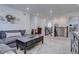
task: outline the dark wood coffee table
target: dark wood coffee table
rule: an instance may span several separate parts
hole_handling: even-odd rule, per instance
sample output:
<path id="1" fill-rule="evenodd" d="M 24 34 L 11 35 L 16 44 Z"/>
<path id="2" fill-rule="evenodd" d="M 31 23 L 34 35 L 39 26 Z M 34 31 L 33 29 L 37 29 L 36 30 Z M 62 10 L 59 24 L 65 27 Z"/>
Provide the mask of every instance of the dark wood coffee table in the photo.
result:
<path id="1" fill-rule="evenodd" d="M 17 50 L 19 48 L 23 48 L 24 52 L 24 54 L 26 54 L 26 50 L 28 47 L 33 45 L 41 41 L 42 41 L 42 45 L 43 43 L 43 36 L 41 35 L 34 35 L 34 37 L 26 37 L 26 36 L 18 38 L 16 41 Z"/>

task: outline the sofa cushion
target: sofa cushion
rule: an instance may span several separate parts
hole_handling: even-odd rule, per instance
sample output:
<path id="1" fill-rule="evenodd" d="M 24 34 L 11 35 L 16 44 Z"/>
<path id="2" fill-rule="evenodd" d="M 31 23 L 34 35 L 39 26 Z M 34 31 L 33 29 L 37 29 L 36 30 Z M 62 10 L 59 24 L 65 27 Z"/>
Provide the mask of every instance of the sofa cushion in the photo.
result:
<path id="1" fill-rule="evenodd" d="M 0 39 L 2 39 L 6 38 L 6 33 L 4 31 L 0 31 Z"/>
<path id="2" fill-rule="evenodd" d="M 8 51 L 3 54 L 16 54 L 12 51 Z"/>
<path id="3" fill-rule="evenodd" d="M 13 37 L 9 37 L 4 39 L 4 43 L 8 44 L 11 43 L 15 42 L 18 37 L 21 37 L 19 36 L 11 36 Z"/>
<path id="4" fill-rule="evenodd" d="M 1 55 L 3 53 L 9 52 L 7 51 L 12 51 L 12 48 L 11 48 L 4 44 L 0 44 L 0 51 Z"/>
<path id="5" fill-rule="evenodd" d="M 12 32 L 7 33 L 6 31 L 6 37 L 10 37 L 17 36 L 21 36 L 21 33 L 20 32 L 16 32 L 10 33 Z"/>
<path id="6" fill-rule="evenodd" d="M 0 39 L 0 44 L 3 44 L 4 42 L 4 41 Z"/>
<path id="7" fill-rule="evenodd" d="M 16 47 L 16 42 L 9 44 L 7 44 L 7 45 L 12 48 Z"/>

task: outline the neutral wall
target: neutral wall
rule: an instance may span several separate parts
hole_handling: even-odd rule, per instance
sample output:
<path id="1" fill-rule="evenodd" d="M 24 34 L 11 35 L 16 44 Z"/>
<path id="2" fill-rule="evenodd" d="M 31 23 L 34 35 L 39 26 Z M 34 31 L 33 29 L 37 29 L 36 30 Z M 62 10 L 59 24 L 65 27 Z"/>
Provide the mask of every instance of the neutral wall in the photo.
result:
<path id="1" fill-rule="evenodd" d="M 44 35 L 45 34 L 45 30 L 46 20 L 45 18 L 40 18 L 39 16 L 31 15 L 30 19 L 30 23 L 31 27 L 29 28 L 34 29 L 38 28 L 39 27 L 37 26 L 42 27 L 42 34 Z"/>
<path id="2" fill-rule="evenodd" d="M 0 16 L 1 16 L 5 17 L 5 15 L 10 14 L 20 19 L 20 21 L 14 24 L 8 23 L 10 22 L 0 23 L 0 30 L 17 30 L 26 29 L 26 33 L 30 33 L 31 31 L 31 29 L 36 28 L 39 26 L 43 28 L 43 32 L 45 32 L 45 25 L 46 27 L 49 21 L 52 25 L 54 27 L 54 23 L 55 25 L 56 23 L 60 26 L 67 26 L 68 24 L 68 17 L 66 16 L 60 16 L 54 17 L 51 19 L 40 18 L 40 17 L 28 14 L 27 12 L 25 16 L 23 13 L 23 12 L 16 9 L 11 8 L 6 6 L 0 5 Z M 54 28 L 53 28 L 53 29 L 54 29 Z"/>
<path id="3" fill-rule="evenodd" d="M 15 16 L 15 17 L 20 19 L 20 21 L 16 22 L 18 23 L 12 24 L 6 21 L 3 23 L 4 22 L 0 22 L 0 30 L 21 30 L 26 29 L 26 31 L 29 30 L 30 25 L 28 24 L 30 23 L 29 18 L 29 14 L 24 15 L 23 12 L 13 8 L 7 6 L 1 5 L 0 6 L 0 16 L 4 17 L 9 14 Z"/>
<path id="4" fill-rule="evenodd" d="M 14 16 L 19 19 L 21 20 L 19 21 L 14 24 L 12 24 L 6 21 L 5 22 L 0 22 L 0 32 L 2 30 L 6 31 L 4 30 L 21 30 L 26 29 L 26 34 L 29 34 L 31 31 L 31 29 L 36 28 L 39 26 L 43 28 L 43 35 L 45 31 L 45 26 L 46 22 L 45 24 L 46 20 L 44 19 L 34 15 L 31 15 L 28 13 L 27 12 L 25 16 L 24 12 L 21 11 L 7 6 L 1 5 L 0 6 L 0 16 L 4 17 L 5 19 L 6 20 L 5 16 L 9 14 Z"/>
<path id="5" fill-rule="evenodd" d="M 66 16 L 55 16 L 50 19 L 48 18 L 46 22 L 46 27 L 48 23 L 51 23 L 53 31 L 54 34 L 54 25 L 57 24 L 59 25 L 57 26 L 63 27 L 67 27 L 68 25 L 68 17 Z"/>

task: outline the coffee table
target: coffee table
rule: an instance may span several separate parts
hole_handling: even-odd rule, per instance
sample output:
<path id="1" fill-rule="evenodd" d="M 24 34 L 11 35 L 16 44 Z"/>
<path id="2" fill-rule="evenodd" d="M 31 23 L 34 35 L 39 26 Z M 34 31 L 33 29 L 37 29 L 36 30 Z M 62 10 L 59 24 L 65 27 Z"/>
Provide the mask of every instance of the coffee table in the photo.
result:
<path id="1" fill-rule="evenodd" d="M 18 38 L 16 41 L 17 50 L 19 48 L 23 48 L 24 52 L 25 55 L 26 53 L 26 51 L 28 47 L 33 45 L 41 41 L 42 41 L 42 45 L 43 43 L 43 36 L 41 35 L 35 35 L 32 37 L 26 37 L 26 36 Z"/>

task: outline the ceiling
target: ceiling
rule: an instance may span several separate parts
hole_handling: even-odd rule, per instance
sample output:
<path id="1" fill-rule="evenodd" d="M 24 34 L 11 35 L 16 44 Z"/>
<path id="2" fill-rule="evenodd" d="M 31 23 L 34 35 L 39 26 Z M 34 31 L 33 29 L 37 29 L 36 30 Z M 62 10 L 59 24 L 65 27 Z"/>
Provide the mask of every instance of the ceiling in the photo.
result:
<path id="1" fill-rule="evenodd" d="M 48 11 L 53 10 L 52 16 L 53 15 L 61 15 L 70 13 L 75 12 L 79 12 L 79 6 L 75 4 L 7 4 L 5 5 L 13 8 L 15 8 L 22 11 L 27 11 L 25 10 L 28 6 L 29 10 L 28 12 L 32 14 L 37 14 L 37 13 L 42 16 L 50 16 L 52 14 Z"/>

